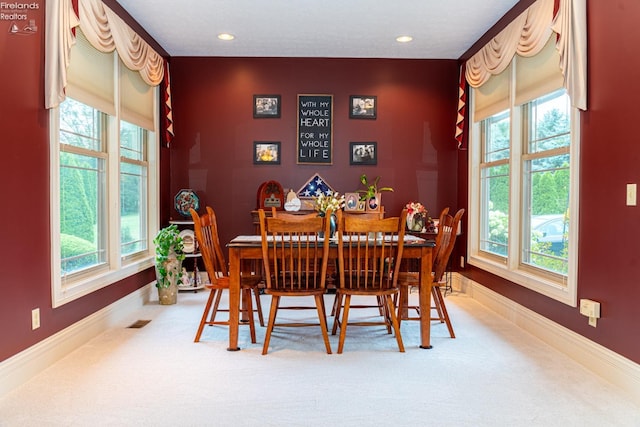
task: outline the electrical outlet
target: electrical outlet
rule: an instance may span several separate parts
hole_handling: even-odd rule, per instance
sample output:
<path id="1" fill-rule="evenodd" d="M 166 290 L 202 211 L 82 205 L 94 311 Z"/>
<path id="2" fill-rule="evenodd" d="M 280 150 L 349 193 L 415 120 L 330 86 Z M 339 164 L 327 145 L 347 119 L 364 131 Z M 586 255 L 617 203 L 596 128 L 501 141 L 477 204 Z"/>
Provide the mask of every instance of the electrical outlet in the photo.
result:
<path id="1" fill-rule="evenodd" d="M 460 259 L 460 268 L 465 268 L 465 260 L 464 256 L 461 256 Z"/>
<path id="2" fill-rule="evenodd" d="M 599 302 L 587 299 L 580 299 L 580 313 L 585 316 L 589 317 L 589 325 L 593 327 L 597 327 L 597 319 L 600 318 L 600 304 Z"/>
<path id="3" fill-rule="evenodd" d="M 626 205 L 629 206 L 636 206 L 637 204 L 637 184 L 633 183 L 635 184 L 627 184 L 626 191 Z"/>
<path id="4" fill-rule="evenodd" d="M 39 308 L 35 308 L 37 309 L 33 309 L 31 314 L 32 316 L 32 330 L 38 329 L 40 326 L 40 312 Z"/>

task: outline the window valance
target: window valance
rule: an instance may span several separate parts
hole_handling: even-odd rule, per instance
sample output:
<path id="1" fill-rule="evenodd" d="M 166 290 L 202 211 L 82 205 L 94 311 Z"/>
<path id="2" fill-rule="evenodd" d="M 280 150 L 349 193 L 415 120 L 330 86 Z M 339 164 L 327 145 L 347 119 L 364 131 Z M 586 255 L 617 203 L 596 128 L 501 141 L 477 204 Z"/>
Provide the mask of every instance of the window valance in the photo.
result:
<path id="1" fill-rule="evenodd" d="M 553 31 L 557 34 L 555 45 L 560 57 L 559 67 L 564 79 L 563 83 L 575 107 L 586 110 L 586 7 L 585 0 L 538 0 L 512 22 L 472 57 L 467 61 L 465 75 L 470 86 L 478 88 L 487 82 L 491 76 L 501 74 L 511 62 L 515 54 L 525 57 L 532 57 L 541 52 Z M 554 1 L 558 1 L 558 10 L 554 17 Z"/>
<path id="2" fill-rule="evenodd" d="M 67 85 L 67 70 L 69 65 L 71 47 L 75 42 L 74 28 L 79 26 L 92 46 L 98 50 L 106 53 L 116 50 L 120 58 L 127 67 L 138 72 L 145 83 L 155 87 L 163 81 L 164 73 L 164 59 L 152 48 L 119 17 L 99 0 L 78 0 L 78 17 L 73 9 L 72 0 L 52 0 L 46 2 L 46 28 L 45 87 L 45 108 L 56 107 L 65 97 L 64 90 Z"/>

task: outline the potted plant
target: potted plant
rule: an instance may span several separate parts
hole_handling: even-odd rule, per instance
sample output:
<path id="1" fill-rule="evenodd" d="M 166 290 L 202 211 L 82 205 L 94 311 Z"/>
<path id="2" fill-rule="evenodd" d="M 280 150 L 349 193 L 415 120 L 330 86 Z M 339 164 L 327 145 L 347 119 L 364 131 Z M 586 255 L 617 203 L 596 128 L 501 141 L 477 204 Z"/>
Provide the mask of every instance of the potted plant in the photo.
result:
<path id="1" fill-rule="evenodd" d="M 365 186 L 365 189 L 360 189 L 356 192 L 360 194 L 360 200 L 366 202 L 366 209 L 373 211 L 379 211 L 381 204 L 381 192 L 385 191 L 389 191 L 393 192 L 395 190 L 390 187 L 378 187 L 378 183 L 380 179 L 380 176 L 377 176 L 373 182 L 369 182 L 369 181 L 365 173 L 360 176 L 360 183 Z"/>
<path id="2" fill-rule="evenodd" d="M 164 305 L 175 304 L 177 300 L 178 286 L 181 282 L 182 262 L 185 257 L 183 250 L 183 241 L 176 224 L 173 224 L 160 230 L 156 235 L 153 241 L 155 245 L 156 254 L 155 259 L 156 279 L 157 277 L 156 285 L 159 295 L 159 302 Z"/>

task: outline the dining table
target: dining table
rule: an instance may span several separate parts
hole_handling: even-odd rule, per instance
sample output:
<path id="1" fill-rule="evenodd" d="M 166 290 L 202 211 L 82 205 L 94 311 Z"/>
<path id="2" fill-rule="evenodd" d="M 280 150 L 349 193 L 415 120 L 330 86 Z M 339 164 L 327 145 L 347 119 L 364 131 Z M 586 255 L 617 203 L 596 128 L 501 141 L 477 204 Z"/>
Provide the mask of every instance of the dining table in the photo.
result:
<path id="1" fill-rule="evenodd" d="M 229 340 L 228 351 L 239 351 L 238 338 L 240 318 L 240 285 L 243 266 L 246 261 L 261 261 L 263 257 L 261 235 L 241 235 L 232 239 L 227 245 L 229 253 Z M 430 318 L 432 283 L 432 255 L 435 241 L 421 238 L 405 233 L 402 260 L 416 260 L 419 267 L 419 296 L 420 318 L 420 340 L 419 347 L 423 349 L 431 349 L 430 336 Z M 328 239 L 330 247 L 329 258 L 338 258 L 338 241 L 334 239 Z M 255 271 L 251 274 L 262 274 Z"/>

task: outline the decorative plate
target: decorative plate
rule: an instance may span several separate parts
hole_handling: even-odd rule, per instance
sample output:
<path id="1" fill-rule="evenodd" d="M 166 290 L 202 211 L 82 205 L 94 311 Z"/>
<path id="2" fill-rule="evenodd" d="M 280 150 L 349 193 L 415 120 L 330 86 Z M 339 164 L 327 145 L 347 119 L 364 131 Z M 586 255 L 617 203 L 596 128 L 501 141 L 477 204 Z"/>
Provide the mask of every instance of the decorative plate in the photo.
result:
<path id="1" fill-rule="evenodd" d="M 175 208 L 178 213 L 185 217 L 191 217 L 189 210 L 191 208 L 197 211 L 199 210 L 199 198 L 193 190 L 189 189 L 182 189 L 176 194 L 175 199 Z"/>
<path id="2" fill-rule="evenodd" d="M 193 253 L 195 250 L 195 240 L 194 231 L 189 229 L 180 231 L 179 235 L 183 240 L 183 253 Z"/>

